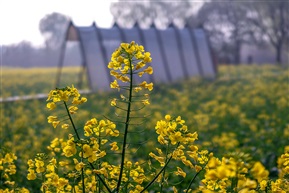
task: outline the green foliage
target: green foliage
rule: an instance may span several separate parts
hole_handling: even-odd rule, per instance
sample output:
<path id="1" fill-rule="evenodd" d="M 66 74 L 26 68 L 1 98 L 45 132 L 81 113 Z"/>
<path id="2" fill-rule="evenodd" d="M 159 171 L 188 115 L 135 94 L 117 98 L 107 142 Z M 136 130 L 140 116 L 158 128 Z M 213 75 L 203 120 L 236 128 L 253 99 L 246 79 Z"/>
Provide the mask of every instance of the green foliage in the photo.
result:
<path id="1" fill-rule="evenodd" d="M 150 98 L 151 104 L 141 111 L 145 115 L 149 115 L 141 125 L 135 128 L 134 133 L 128 137 L 132 147 L 129 152 L 131 160 L 148 159 L 142 155 L 147 155 L 154 150 L 157 144 L 155 129 L 155 124 L 167 114 L 174 116 L 180 115 L 187 125 L 190 132 L 198 131 L 197 147 L 213 152 L 216 159 L 208 164 L 212 167 L 206 170 L 206 176 L 213 176 L 213 170 L 227 169 L 233 165 L 244 161 L 243 170 L 249 169 L 254 177 L 256 168 L 260 171 L 264 169 L 257 162 L 262 163 L 269 172 L 272 181 L 285 174 L 277 173 L 276 168 L 282 168 L 286 157 L 284 153 L 282 160 L 277 162 L 288 144 L 289 131 L 288 106 L 288 87 L 286 71 L 274 66 L 221 66 L 216 80 L 212 81 L 195 78 L 170 85 L 163 84 L 155 86 Z M 45 100 L 31 100 L 29 101 L 19 101 L 8 103 L 1 103 L 1 146 L 9 147 L 19 158 L 14 162 L 18 169 L 14 178 L 18 181 L 19 186 L 29 188 L 32 192 L 39 191 L 39 184 L 28 181 L 22 177 L 27 175 L 27 161 L 41 151 L 48 153 L 47 147 L 54 138 L 64 138 L 67 134 L 67 130 L 55 129 L 48 125 L 46 117 L 51 114 L 45 108 Z M 86 95 L 87 102 L 83 104 L 74 120 L 78 129 L 82 128 L 88 117 L 95 117 L 99 120 L 106 116 L 112 116 L 114 113 L 107 98 L 115 98 L 115 92 Z M 17 83 L 4 82 L 5 93 L 13 93 L 13 88 L 17 88 L 19 93 L 33 93 L 25 84 L 37 87 L 42 76 L 51 72 L 44 68 L 42 72 L 25 70 L 26 77 Z M 44 92 L 51 89 L 51 83 L 47 83 L 38 89 Z M 12 77 L 11 71 L 3 69 L 3 75 L 7 76 L 6 71 Z M 159 163 L 152 160 L 152 167 L 156 168 Z M 183 178 L 175 178 L 175 183 L 181 182 Z M 191 180 L 184 180 L 182 184 L 188 185 Z M 225 165 L 218 161 L 229 159 Z M 204 172 L 197 179 L 198 181 L 204 177 Z M 169 167 L 167 175 L 173 175 Z M 116 128 L 120 128 L 121 124 L 116 123 Z M 233 184 L 231 191 L 238 185 Z M 179 167 L 178 163 L 170 167 Z M 146 143 L 146 148 L 139 148 Z M 32 80 L 28 77 L 36 77 Z M 197 188 L 195 183 L 192 187 Z M 144 144 L 136 143 L 140 141 Z M 183 174 L 180 170 L 178 174 Z M 276 180 L 275 184 L 280 183 Z"/>

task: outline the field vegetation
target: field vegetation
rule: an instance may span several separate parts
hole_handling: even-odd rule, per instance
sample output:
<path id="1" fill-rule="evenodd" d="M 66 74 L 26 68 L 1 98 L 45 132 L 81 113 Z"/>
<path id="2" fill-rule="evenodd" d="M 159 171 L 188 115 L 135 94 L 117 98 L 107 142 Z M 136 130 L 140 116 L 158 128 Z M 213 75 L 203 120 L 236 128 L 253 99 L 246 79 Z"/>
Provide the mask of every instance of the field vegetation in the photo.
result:
<path id="1" fill-rule="evenodd" d="M 148 190 L 155 192 L 175 192 L 184 190 L 188 192 L 288 192 L 289 188 L 288 176 L 289 168 L 289 118 L 288 71 L 272 65 L 256 66 L 239 66 L 219 66 L 217 78 L 213 80 L 194 78 L 177 82 L 173 84 L 155 84 L 149 98 L 150 105 L 146 105 L 140 112 L 142 119 L 135 124 L 127 138 L 127 159 L 131 161 L 125 163 L 124 167 L 129 183 L 122 181 L 119 187 L 122 192 L 141 192 L 146 186 L 161 169 L 165 165 L 165 173 L 163 170 Z M 1 103 L 0 154 L 0 192 L 19 191 L 42 192 L 94 192 L 98 191 L 109 192 L 119 185 L 111 183 L 114 179 L 98 170 L 87 170 L 91 162 L 84 159 L 83 144 L 80 148 L 80 142 L 75 142 L 81 155 L 66 156 L 68 160 L 73 158 L 78 160 L 73 162 L 75 166 L 72 170 L 78 171 L 79 176 L 74 178 L 77 183 L 73 184 L 64 180 L 68 175 L 61 166 L 61 161 L 65 161 L 62 154 L 55 150 L 57 140 L 65 139 L 67 144 L 71 137 L 66 137 L 74 132 L 72 127 L 58 126 L 47 123 L 47 118 L 53 114 L 47 107 L 46 98 Z M 1 97 L 47 93 L 55 87 L 56 68 L 21 69 L 9 68 L 2 68 L 2 74 Z M 117 84 L 112 91 L 83 95 L 86 99 L 73 116 L 73 120 L 79 136 L 90 137 L 84 139 L 91 140 L 91 136 L 87 134 L 84 125 L 89 125 L 87 121 L 95 118 L 99 121 L 122 116 L 120 109 L 115 110 L 114 97 L 119 96 Z M 176 124 L 180 131 L 194 135 L 190 151 L 184 142 L 175 138 L 168 137 L 171 143 L 170 147 L 163 146 L 156 125 L 161 123 Z M 77 85 L 79 68 L 64 68 L 62 79 L 62 84 L 66 93 L 67 86 Z M 122 143 L 118 140 L 118 147 L 107 144 L 107 154 L 102 162 L 96 163 L 113 163 L 120 160 Z M 50 179 L 48 168 L 53 156 L 57 161 L 57 166 L 52 170 L 59 173 L 58 184 L 52 187 L 52 182 L 44 181 Z M 181 148 L 191 153 L 195 151 L 195 155 L 185 159 L 179 155 L 166 167 L 169 156 L 177 152 L 183 153 Z M 57 105 L 57 116 L 62 118 L 61 122 L 68 119 L 63 105 Z M 115 125 L 120 134 L 124 134 L 123 123 L 115 121 Z M 137 169 L 139 166 L 151 169 L 146 173 Z M 41 163 L 42 159 L 44 169 L 39 169 L 36 163 Z M 107 139 L 111 143 L 117 135 L 112 135 Z M 101 183 L 98 176 L 107 179 L 106 183 Z M 139 179 L 143 177 L 143 181 L 133 179 L 134 174 Z M 32 170 L 36 173 L 36 177 L 32 178 Z M 82 88 L 87 89 L 87 81 Z M 133 170 L 133 174 L 129 172 L 129 166 Z M 81 174 L 91 177 L 84 178 Z M 193 165 L 188 164 L 190 159 Z M 81 173 L 85 169 L 87 173 Z"/>

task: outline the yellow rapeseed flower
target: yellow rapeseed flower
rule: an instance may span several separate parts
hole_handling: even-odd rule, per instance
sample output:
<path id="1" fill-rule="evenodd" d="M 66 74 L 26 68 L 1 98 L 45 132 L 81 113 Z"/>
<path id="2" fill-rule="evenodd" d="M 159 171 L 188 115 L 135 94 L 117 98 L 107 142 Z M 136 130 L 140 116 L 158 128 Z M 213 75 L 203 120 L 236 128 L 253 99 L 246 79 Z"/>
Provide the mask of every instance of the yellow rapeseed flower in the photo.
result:
<path id="1" fill-rule="evenodd" d="M 60 123 L 60 121 L 53 121 L 52 124 L 52 125 L 55 129 Z"/>
<path id="2" fill-rule="evenodd" d="M 111 88 L 118 88 L 119 90 L 119 85 L 117 81 L 118 80 L 114 80 L 110 85 Z"/>
<path id="3" fill-rule="evenodd" d="M 78 109 L 78 107 L 74 106 L 70 106 L 69 109 L 69 113 L 71 114 L 75 114 Z"/>
<path id="4" fill-rule="evenodd" d="M 110 144 L 111 148 L 112 151 L 116 151 L 119 150 L 119 147 L 117 146 L 117 142 L 114 142 Z"/>
<path id="5" fill-rule="evenodd" d="M 67 145 L 63 148 L 63 152 L 66 157 L 70 157 L 76 154 L 77 151 L 75 143 L 73 141 L 69 140 L 67 143 Z"/>
<path id="6" fill-rule="evenodd" d="M 269 175 L 269 171 L 266 170 L 264 166 L 263 166 L 261 162 L 256 162 L 253 166 L 251 170 L 251 172 L 254 178 L 258 180 L 259 183 L 264 180 L 267 180 Z"/>
<path id="7" fill-rule="evenodd" d="M 153 74 L 153 69 L 150 65 L 148 68 L 143 71 L 148 74 Z"/>
<path id="8" fill-rule="evenodd" d="M 70 124 L 62 124 L 61 128 L 64 129 L 68 129 L 69 125 Z"/>
<path id="9" fill-rule="evenodd" d="M 58 120 L 57 116 L 48 116 L 47 120 L 48 118 L 48 123 L 51 123 Z"/>
<path id="10" fill-rule="evenodd" d="M 30 169 L 28 169 L 27 179 L 30 180 L 35 180 L 37 176 L 36 175 L 34 170 Z"/>
<path id="11" fill-rule="evenodd" d="M 52 110 L 56 108 L 56 104 L 54 102 L 51 102 L 47 103 L 47 108 L 50 110 Z"/>
<path id="12" fill-rule="evenodd" d="M 116 103 L 117 99 L 115 97 L 114 99 L 112 99 L 110 104 L 112 105 L 110 106 L 116 106 Z"/>
<path id="13" fill-rule="evenodd" d="M 144 99 L 146 100 L 142 100 L 142 103 L 145 105 L 149 105 L 150 104 L 149 99 Z"/>
<path id="14" fill-rule="evenodd" d="M 177 143 L 182 141 L 183 139 L 181 132 L 177 131 L 177 132 L 170 135 L 169 138 L 171 140 L 171 144 L 174 145 Z"/>
<path id="15" fill-rule="evenodd" d="M 83 158 L 86 158 L 92 155 L 93 152 L 91 147 L 87 144 L 84 144 L 82 148 L 83 150 Z"/>
<path id="16" fill-rule="evenodd" d="M 179 167 L 177 167 L 177 171 L 174 172 L 175 175 L 179 175 L 183 177 L 184 179 L 186 177 L 186 173 Z"/>

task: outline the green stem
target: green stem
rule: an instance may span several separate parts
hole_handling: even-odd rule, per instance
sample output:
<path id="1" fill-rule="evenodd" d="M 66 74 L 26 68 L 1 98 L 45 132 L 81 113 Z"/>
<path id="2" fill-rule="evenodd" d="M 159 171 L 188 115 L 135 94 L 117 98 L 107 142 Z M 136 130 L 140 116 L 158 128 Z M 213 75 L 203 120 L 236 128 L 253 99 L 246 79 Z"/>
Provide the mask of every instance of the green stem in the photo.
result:
<path id="1" fill-rule="evenodd" d="M 130 181 L 130 168 L 127 172 L 127 174 L 128 182 Z M 128 192 L 128 185 L 129 183 L 127 183 L 125 186 L 124 191 L 127 192 Z"/>
<path id="2" fill-rule="evenodd" d="M 232 187 L 232 192 L 237 190 L 238 178 L 238 167 L 236 168 L 237 174 L 236 172 L 236 177 L 233 177 L 231 181 L 232 182 L 231 189 Z"/>
<path id="3" fill-rule="evenodd" d="M 71 192 L 76 193 L 76 188 L 75 190 L 76 183 L 76 179 L 74 177 L 73 186 L 73 191 Z"/>
<path id="4" fill-rule="evenodd" d="M 101 191 L 100 180 L 98 178 L 98 193 L 102 192 Z"/>
<path id="5" fill-rule="evenodd" d="M 99 186 L 98 191 L 100 193 L 101 192 L 101 188 L 100 179 L 98 179 L 98 188 Z M 100 136 L 99 134 L 98 139 L 99 149 L 101 149 L 101 141 Z M 100 168 L 100 163 L 101 165 L 99 158 L 97 161 L 97 165 L 98 171 Z"/>
<path id="6" fill-rule="evenodd" d="M 160 189 L 160 192 L 162 192 L 163 185 L 165 178 L 165 174 L 166 170 L 164 168 L 163 173 L 163 175 Z M 167 161 L 168 157 L 169 143 L 168 144 L 166 150 L 166 155 L 165 164 Z"/>
<path id="7" fill-rule="evenodd" d="M 44 185 L 46 180 L 44 173 L 41 173 L 42 182 L 44 182 Z M 46 192 L 46 184 L 44 188 L 43 187 L 44 193 Z"/>
<path id="8" fill-rule="evenodd" d="M 202 170 L 201 170 L 197 172 L 190 182 L 187 188 L 185 193 L 187 193 L 189 190 L 192 184 L 198 175 Z"/>
<path id="9" fill-rule="evenodd" d="M 149 184 L 139 193 L 142 193 L 143 192 L 151 186 L 151 184 L 155 183 L 154 182 L 159 176 L 166 168 L 168 164 L 171 160 L 172 159 L 172 155 L 171 155 L 168 160 L 163 167 L 159 172 Z M 177 149 L 180 143 L 179 141 L 176 147 Z"/>
<path id="10" fill-rule="evenodd" d="M 82 192 L 85 193 L 85 189 L 84 178 L 84 171 L 82 167 L 81 171 L 82 185 Z"/>
<path id="11" fill-rule="evenodd" d="M 144 192 L 144 191 L 150 187 L 159 176 L 165 169 L 172 158 L 172 155 L 171 155 L 168 160 L 164 166 L 154 178 L 140 193 Z"/>
<path id="12" fill-rule="evenodd" d="M 84 178 L 84 170 L 85 169 L 81 168 L 81 172 L 82 184 L 82 192 L 85 193 L 85 189 Z M 81 158 L 81 162 L 83 162 L 83 153 L 84 155 L 83 148 L 83 142 L 82 145 L 82 151 Z"/>
<path id="13" fill-rule="evenodd" d="M 80 139 L 80 138 L 75 126 L 75 125 L 71 116 L 69 112 L 68 106 L 67 105 L 65 101 L 64 104 L 68 115 L 69 117 L 69 119 L 72 125 L 76 135 L 78 139 L 79 141 Z M 100 175 L 96 174 L 98 178 L 103 184 L 105 186 L 109 193 L 113 193 L 112 192 L 108 186 L 105 182 L 101 177 Z M 89 163 L 92 169 L 95 169 L 93 165 L 94 164 Z"/>
<path id="14" fill-rule="evenodd" d="M 106 188 L 107 189 L 109 193 L 113 193 L 112 192 L 108 186 L 105 182 L 98 173 L 97 175 L 96 173 L 96 175 L 98 178 Z M 89 163 L 92 169 L 95 169 L 92 163 Z"/>
<path id="15" fill-rule="evenodd" d="M 65 108 L 69 117 L 69 119 L 73 127 L 73 128 L 78 140 L 80 140 L 80 138 L 74 123 L 69 111 L 68 107 L 66 102 L 64 101 Z"/>
<path id="16" fill-rule="evenodd" d="M 132 95 L 133 80 L 132 63 L 131 59 L 129 56 L 130 70 L 130 79 L 131 77 L 130 83 L 129 94 L 128 103 L 126 119 L 125 124 L 125 129 L 123 142 L 122 153 L 120 169 L 120 172 L 117 185 L 115 192 L 118 192 L 121 184 L 122 175 L 124 166 L 125 155 L 126 147 L 126 143 L 128 131 L 129 124 L 130 118 L 131 107 Z"/>

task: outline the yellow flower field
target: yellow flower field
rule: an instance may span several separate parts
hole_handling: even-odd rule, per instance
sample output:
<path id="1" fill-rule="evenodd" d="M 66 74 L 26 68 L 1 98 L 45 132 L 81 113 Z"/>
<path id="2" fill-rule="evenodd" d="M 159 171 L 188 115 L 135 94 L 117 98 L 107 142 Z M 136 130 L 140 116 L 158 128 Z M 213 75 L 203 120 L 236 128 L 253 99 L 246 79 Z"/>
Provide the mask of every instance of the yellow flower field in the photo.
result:
<path id="1" fill-rule="evenodd" d="M 21 69 L 3 68 L 2 77 L 1 97 L 42 93 L 47 93 L 48 99 L 7 102 L 1 103 L 0 170 L 0 192 L 136 192 L 277 192 L 289 192 L 289 118 L 288 71 L 273 65 L 255 66 L 220 66 L 216 80 L 205 80 L 197 78 L 178 82 L 171 85 L 150 83 L 145 80 L 138 85 L 130 84 L 134 74 L 139 75 L 144 73 L 151 74 L 154 66 L 149 53 L 144 51 L 144 47 L 131 43 L 122 45 L 113 55 L 111 63 L 108 65 L 115 80 L 111 84 L 112 91 L 80 96 L 76 87 L 79 68 L 64 68 L 63 87 L 55 89 L 54 82 L 57 69 Z M 123 87 L 122 81 L 129 87 Z"/>

